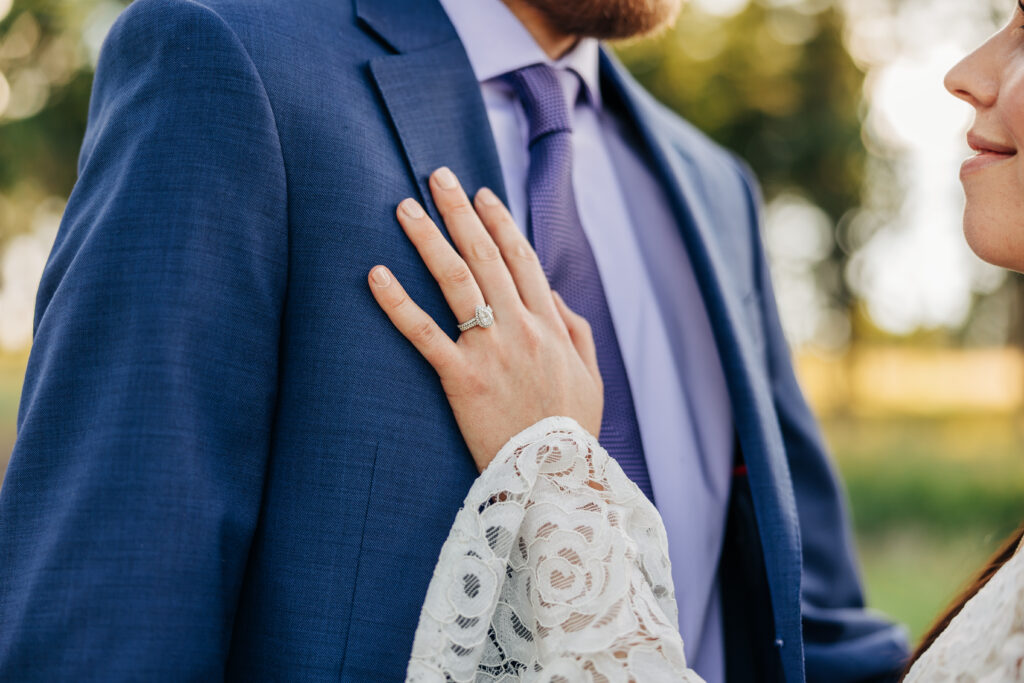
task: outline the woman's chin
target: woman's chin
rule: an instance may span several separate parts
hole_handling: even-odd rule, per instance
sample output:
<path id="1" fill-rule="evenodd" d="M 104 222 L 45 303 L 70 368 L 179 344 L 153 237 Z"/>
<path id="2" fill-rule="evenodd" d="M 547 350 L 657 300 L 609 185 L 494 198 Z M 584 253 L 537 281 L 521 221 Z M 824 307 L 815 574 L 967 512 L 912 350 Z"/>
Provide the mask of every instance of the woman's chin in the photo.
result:
<path id="1" fill-rule="evenodd" d="M 1001 217 L 973 215 L 969 205 L 964 216 L 964 236 L 969 246 L 978 257 L 991 264 L 1019 272 L 1024 272 L 1024 221 L 1018 221 L 1011 226 L 1007 216 Z"/>

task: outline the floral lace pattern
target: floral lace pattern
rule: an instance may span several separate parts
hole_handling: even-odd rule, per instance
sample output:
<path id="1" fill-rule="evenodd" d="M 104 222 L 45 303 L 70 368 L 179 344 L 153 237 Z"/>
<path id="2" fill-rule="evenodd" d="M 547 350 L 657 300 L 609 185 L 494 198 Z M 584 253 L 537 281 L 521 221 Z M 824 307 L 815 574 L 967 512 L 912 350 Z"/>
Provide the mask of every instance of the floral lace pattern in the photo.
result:
<path id="1" fill-rule="evenodd" d="M 555 683 L 641 681 L 702 681 L 686 665 L 682 641 L 679 635 L 665 530 L 655 508 L 589 433 L 571 418 L 555 417 L 543 420 L 510 440 L 472 486 L 441 553 L 422 607 L 406 681 L 531 681 Z"/>
<path id="2" fill-rule="evenodd" d="M 967 604 L 918 661 L 904 679 L 905 683 L 1024 683 L 1024 550 L 1019 550 Z"/>

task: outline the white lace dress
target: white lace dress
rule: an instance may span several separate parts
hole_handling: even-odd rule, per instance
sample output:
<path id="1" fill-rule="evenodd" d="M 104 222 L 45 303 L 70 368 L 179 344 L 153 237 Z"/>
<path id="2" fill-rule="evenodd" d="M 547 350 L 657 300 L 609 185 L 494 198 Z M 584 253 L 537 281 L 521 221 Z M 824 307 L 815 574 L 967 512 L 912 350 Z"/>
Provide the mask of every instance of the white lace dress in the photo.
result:
<path id="1" fill-rule="evenodd" d="M 679 631 L 664 528 L 657 510 L 590 434 L 571 418 L 551 417 L 531 426 L 509 441 L 473 485 L 441 551 L 420 616 L 406 681 L 527 681 L 550 682 L 702 681 L 687 667 Z"/>
<path id="2" fill-rule="evenodd" d="M 1024 683 L 1024 552 L 1019 547 L 1016 553 L 965 606 L 962 610 L 915 664 L 903 683 Z"/>

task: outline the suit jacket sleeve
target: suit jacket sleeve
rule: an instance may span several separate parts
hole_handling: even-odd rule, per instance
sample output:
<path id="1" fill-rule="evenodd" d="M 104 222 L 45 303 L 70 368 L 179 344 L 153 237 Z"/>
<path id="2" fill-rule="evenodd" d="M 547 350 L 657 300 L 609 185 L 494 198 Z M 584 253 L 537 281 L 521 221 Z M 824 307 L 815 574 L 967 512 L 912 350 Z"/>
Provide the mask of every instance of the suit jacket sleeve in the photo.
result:
<path id="1" fill-rule="evenodd" d="M 783 334 L 760 236 L 755 232 L 753 239 L 756 249 L 756 270 L 767 344 L 767 353 L 774 400 L 791 473 L 800 524 L 803 566 L 801 591 L 806 674 L 808 683 L 845 683 L 896 680 L 908 656 L 905 630 L 867 611 L 857 565 L 844 491 L 829 459 L 818 425 L 803 396 L 794 373 L 790 351 Z M 752 208 L 754 230 L 759 228 L 760 192 L 751 172 L 741 164 Z"/>
<path id="2" fill-rule="evenodd" d="M 35 310 L 34 341 L 19 408 L 18 433 L 0 503 L 0 680 L 212 680 L 222 677 L 246 557 L 258 516 L 276 398 L 278 341 L 287 267 L 286 189 L 282 155 L 270 104 L 242 42 L 218 15 L 191 0 L 137 0 L 116 22 L 103 48 L 97 71 L 76 184 L 41 280 Z"/>

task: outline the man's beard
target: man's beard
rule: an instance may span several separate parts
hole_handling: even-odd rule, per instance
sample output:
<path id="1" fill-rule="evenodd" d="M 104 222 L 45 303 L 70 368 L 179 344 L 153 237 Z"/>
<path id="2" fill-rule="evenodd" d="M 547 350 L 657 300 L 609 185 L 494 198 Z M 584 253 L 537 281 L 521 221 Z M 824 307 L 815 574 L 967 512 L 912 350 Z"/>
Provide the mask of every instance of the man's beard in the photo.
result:
<path id="1" fill-rule="evenodd" d="M 678 14 L 683 0 L 522 0 L 525 4 L 544 14 L 554 28 L 567 35 L 605 39 L 619 39 L 649 34 L 672 23 Z"/>

